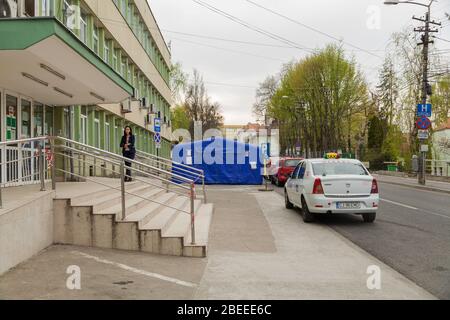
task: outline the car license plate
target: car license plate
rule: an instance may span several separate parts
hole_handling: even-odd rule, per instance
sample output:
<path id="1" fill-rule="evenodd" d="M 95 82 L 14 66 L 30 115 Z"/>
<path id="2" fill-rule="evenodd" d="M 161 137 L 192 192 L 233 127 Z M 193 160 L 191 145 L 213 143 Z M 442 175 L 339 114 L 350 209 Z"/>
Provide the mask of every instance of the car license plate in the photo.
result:
<path id="1" fill-rule="evenodd" d="M 337 209 L 360 209 L 361 207 L 361 203 L 357 202 L 340 202 L 342 203 L 337 203 Z"/>

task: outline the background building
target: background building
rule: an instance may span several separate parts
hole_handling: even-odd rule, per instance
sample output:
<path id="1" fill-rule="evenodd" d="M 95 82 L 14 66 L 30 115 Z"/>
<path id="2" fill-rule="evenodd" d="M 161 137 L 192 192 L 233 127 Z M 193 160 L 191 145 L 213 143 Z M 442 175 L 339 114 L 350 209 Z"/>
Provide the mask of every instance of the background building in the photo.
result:
<path id="1" fill-rule="evenodd" d="M 171 148 L 171 121 L 170 116 L 171 94 L 169 86 L 169 76 L 171 65 L 171 55 L 146 0 L 0 0 L 0 132 L 1 142 L 46 135 L 58 135 L 113 152 L 120 153 L 119 146 L 124 127 L 128 125 L 132 127 L 137 138 L 137 148 L 148 153 L 169 157 Z M 154 141 L 153 122 L 155 117 L 160 117 L 162 125 L 162 147 L 158 150 Z M 14 151 L 2 150 L 1 159 L 14 157 Z M 2 183 L 7 178 L 3 170 Z"/>
<path id="2" fill-rule="evenodd" d="M 274 157 L 278 157 L 280 154 L 280 144 L 279 133 L 275 125 L 267 127 L 263 125 L 254 123 L 249 123 L 246 125 L 224 125 L 221 130 L 224 138 L 231 140 L 235 140 L 242 143 L 250 144 L 256 146 L 261 147 L 262 144 L 270 143 L 270 156 Z"/>
<path id="3" fill-rule="evenodd" d="M 446 123 L 441 126 L 434 131 L 433 138 L 433 146 L 432 150 L 433 154 L 433 159 L 431 165 L 431 170 L 432 175 L 441 176 L 445 176 L 450 177 L 450 117 Z"/>

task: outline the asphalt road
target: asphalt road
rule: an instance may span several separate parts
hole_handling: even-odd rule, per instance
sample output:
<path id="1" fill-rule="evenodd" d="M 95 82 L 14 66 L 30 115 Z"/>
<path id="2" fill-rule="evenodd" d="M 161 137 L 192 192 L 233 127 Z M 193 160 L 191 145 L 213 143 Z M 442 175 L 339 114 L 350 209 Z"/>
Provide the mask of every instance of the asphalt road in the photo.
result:
<path id="1" fill-rule="evenodd" d="M 364 224 L 361 217 L 349 215 L 319 216 L 316 222 L 332 228 L 360 247 L 399 272 L 440 299 L 450 299 L 450 198 L 448 194 L 419 190 L 412 188 L 380 183 L 380 196 L 382 200 L 376 222 L 372 224 Z M 283 188 L 274 187 L 278 193 L 283 194 Z"/>

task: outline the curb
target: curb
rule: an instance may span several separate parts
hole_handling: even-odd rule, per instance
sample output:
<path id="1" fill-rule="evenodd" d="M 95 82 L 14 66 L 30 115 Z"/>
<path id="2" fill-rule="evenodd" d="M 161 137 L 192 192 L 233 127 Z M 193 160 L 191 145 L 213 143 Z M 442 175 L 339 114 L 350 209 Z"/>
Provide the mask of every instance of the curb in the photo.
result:
<path id="1" fill-rule="evenodd" d="M 450 194 L 450 190 L 446 190 L 432 187 L 423 186 L 413 185 L 395 182 L 387 181 L 385 181 L 378 179 L 378 182 L 383 183 L 394 185 L 403 186 L 417 189 L 421 190 L 437 192 L 441 193 Z"/>

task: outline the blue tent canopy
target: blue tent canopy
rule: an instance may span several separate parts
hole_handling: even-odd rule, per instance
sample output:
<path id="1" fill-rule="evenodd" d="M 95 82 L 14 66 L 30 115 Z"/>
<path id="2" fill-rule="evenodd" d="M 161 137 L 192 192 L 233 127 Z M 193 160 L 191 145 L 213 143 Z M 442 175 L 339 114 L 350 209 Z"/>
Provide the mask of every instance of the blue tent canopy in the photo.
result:
<path id="1" fill-rule="evenodd" d="M 173 152 L 173 161 L 199 169 L 203 170 L 205 174 L 205 184 L 211 184 L 238 185 L 258 185 L 262 184 L 262 159 L 260 147 L 235 141 L 218 138 L 211 139 L 184 144 L 180 144 L 174 147 Z M 190 178 L 187 174 L 182 171 L 179 166 L 174 165 L 173 172 L 179 175 Z M 201 184 L 201 181 L 196 182 Z"/>

